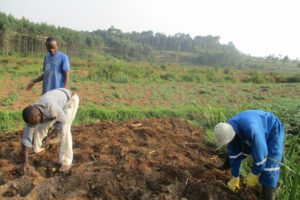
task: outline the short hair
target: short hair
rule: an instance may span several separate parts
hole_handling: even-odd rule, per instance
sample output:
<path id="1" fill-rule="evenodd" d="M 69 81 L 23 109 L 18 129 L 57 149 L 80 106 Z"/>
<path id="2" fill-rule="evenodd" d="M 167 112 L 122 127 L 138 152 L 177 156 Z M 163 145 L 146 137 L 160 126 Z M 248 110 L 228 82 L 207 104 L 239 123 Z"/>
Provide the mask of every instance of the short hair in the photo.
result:
<path id="1" fill-rule="evenodd" d="M 56 39 L 52 37 L 48 37 L 46 41 L 46 45 L 47 44 L 53 41 L 57 42 L 57 40 Z"/>
<path id="2" fill-rule="evenodd" d="M 39 110 L 36 106 L 30 105 L 32 106 L 29 106 L 24 109 L 23 110 L 22 114 L 23 120 L 27 123 L 31 123 L 32 121 L 35 117 L 36 116 L 38 115 L 40 111 Z"/>

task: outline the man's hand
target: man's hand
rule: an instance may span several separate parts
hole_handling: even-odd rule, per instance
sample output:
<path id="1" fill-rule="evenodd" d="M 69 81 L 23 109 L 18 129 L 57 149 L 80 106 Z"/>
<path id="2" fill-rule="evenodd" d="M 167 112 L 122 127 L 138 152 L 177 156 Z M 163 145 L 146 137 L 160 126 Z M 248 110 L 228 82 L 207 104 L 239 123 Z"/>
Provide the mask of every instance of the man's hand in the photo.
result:
<path id="1" fill-rule="evenodd" d="M 227 184 L 228 188 L 234 192 L 237 193 L 240 188 L 239 184 L 240 182 L 240 178 L 238 177 L 232 177 L 232 178 Z"/>
<path id="2" fill-rule="evenodd" d="M 28 84 L 26 89 L 28 90 L 26 91 L 30 91 L 30 90 L 34 85 L 35 83 L 32 79 Z"/>
<path id="3" fill-rule="evenodd" d="M 34 84 L 43 80 L 43 76 L 44 74 L 41 75 L 41 76 L 36 79 L 31 80 L 27 86 L 27 91 L 29 91 L 34 85 Z"/>
<path id="4" fill-rule="evenodd" d="M 42 148 L 47 148 L 50 142 L 50 139 L 52 139 L 48 136 L 47 136 L 43 139 L 42 144 Z"/>
<path id="5" fill-rule="evenodd" d="M 19 168 L 18 170 L 23 176 L 29 167 L 29 164 L 27 162 L 23 162 Z"/>
<path id="6" fill-rule="evenodd" d="M 23 157 L 23 161 L 21 165 L 18 170 L 19 170 L 19 172 L 23 175 L 29 167 L 28 160 L 29 148 L 25 146 L 24 145 L 23 143 L 22 146 L 22 151 Z"/>
<path id="7" fill-rule="evenodd" d="M 258 183 L 258 175 L 252 174 L 254 173 L 250 172 L 244 181 L 245 186 L 246 184 L 246 189 L 255 187 Z"/>

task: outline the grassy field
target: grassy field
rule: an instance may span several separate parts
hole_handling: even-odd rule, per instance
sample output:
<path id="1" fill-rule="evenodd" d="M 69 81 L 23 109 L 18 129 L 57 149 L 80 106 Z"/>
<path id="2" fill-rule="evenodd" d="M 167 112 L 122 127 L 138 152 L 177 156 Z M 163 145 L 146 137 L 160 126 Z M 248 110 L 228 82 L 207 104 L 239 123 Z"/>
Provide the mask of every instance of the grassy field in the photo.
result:
<path id="1" fill-rule="evenodd" d="M 71 58 L 71 88 L 80 95 L 80 107 L 75 121 L 76 125 L 91 124 L 103 120 L 119 121 L 129 119 L 158 118 L 162 117 L 171 118 L 179 118 L 188 121 L 196 126 L 205 128 L 207 144 L 214 146 L 215 144 L 212 130 L 215 124 L 228 119 L 241 111 L 249 109 L 262 109 L 273 113 L 284 123 L 286 132 L 286 148 L 284 162 L 290 169 L 283 167 L 281 178 L 279 182 L 278 199 L 296 199 L 300 197 L 299 178 L 300 170 L 298 166 L 300 150 L 299 140 L 300 114 L 300 76 L 296 74 L 284 74 L 272 71 L 238 70 L 227 68 L 200 66 L 188 66 L 171 64 L 163 62 L 153 63 L 128 62 L 102 57 L 95 59 L 83 59 Z M 39 76 L 42 72 L 42 57 L 0 57 L 0 78 L 1 82 L 0 89 L 0 133 L 6 134 L 23 128 L 24 124 L 21 118 L 21 111 L 24 107 L 33 103 L 38 99 L 41 93 L 41 84 L 37 84 L 30 92 L 26 92 L 26 85 L 30 80 Z"/>

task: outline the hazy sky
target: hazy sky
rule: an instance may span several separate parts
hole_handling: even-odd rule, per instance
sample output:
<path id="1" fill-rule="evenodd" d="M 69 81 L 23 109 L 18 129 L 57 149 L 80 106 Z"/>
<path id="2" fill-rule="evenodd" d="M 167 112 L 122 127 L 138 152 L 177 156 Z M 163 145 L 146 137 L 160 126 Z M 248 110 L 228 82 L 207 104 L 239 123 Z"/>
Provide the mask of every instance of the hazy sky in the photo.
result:
<path id="1" fill-rule="evenodd" d="M 107 29 L 111 26 L 120 29 L 124 32 L 139 31 L 138 32 L 151 30 L 155 32 L 161 32 L 171 36 L 177 33 L 188 33 L 193 37 L 197 35 L 212 35 L 221 37 L 221 43 L 227 43 L 231 40 L 238 49 L 244 53 L 256 56 L 266 56 L 272 54 L 285 56 L 286 54 L 291 58 L 300 58 L 300 0 L 50 0 L 0 0 L 0 11 L 10 14 L 17 18 L 21 18 L 23 16 L 33 22 L 44 22 L 58 26 L 62 26 L 77 30 L 92 31 L 98 29 Z"/>

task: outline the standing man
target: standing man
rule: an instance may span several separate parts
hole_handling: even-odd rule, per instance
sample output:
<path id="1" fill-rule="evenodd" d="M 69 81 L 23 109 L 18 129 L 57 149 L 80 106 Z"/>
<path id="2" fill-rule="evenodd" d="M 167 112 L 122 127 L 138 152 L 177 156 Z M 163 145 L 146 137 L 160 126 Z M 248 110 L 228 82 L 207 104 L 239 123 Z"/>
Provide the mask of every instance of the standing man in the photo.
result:
<path id="1" fill-rule="evenodd" d="M 19 170 L 23 175 L 29 167 L 28 155 L 31 147 L 36 154 L 43 151 L 48 145 L 52 137 L 58 133 L 62 133 L 60 135 L 61 140 L 60 147 L 59 158 L 61 165 L 60 172 L 67 172 L 71 167 L 73 158 L 72 143 L 71 126 L 72 122 L 75 117 L 78 108 L 79 98 L 77 94 L 73 94 L 70 90 L 63 88 L 59 88 L 50 91 L 41 96 L 35 104 L 25 108 L 22 113 L 23 119 L 26 123 L 26 127 L 23 134 L 22 146 L 23 162 L 20 167 Z M 48 131 L 54 124 L 54 130 L 49 132 Z"/>
<path id="2" fill-rule="evenodd" d="M 252 170 L 251 171 L 244 181 L 247 189 L 253 187 L 259 183 L 263 185 L 263 195 L 265 200 L 275 200 L 275 191 L 279 175 L 280 165 L 279 163 L 282 159 L 284 143 L 284 128 L 282 123 L 271 113 L 258 110 L 249 110 L 240 113 L 228 120 L 227 123 L 221 123 L 217 124 L 214 131 L 220 149 L 223 145 L 227 145 L 230 162 L 230 166 L 232 178 L 227 184 L 230 189 L 236 193 L 239 189 L 240 178 L 239 180 L 241 161 L 250 154 L 252 154 L 253 162 Z"/>
<path id="3" fill-rule="evenodd" d="M 49 91 L 58 88 L 68 88 L 69 84 L 69 74 L 70 68 L 69 59 L 67 55 L 59 51 L 58 50 L 58 45 L 56 39 L 49 37 L 46 41 L 46 45 L 48 52 L 45 57 L 44 60 L 43 67 L 43 71 L 44 73 L 39 77 L 35 79 L 31 80 L 27 86 L 27 90 L 29 91 L 34 85 L 34 84 L 38 82 L 43 81 L 42 90 L 42 94 L 44 94 Z"/>

